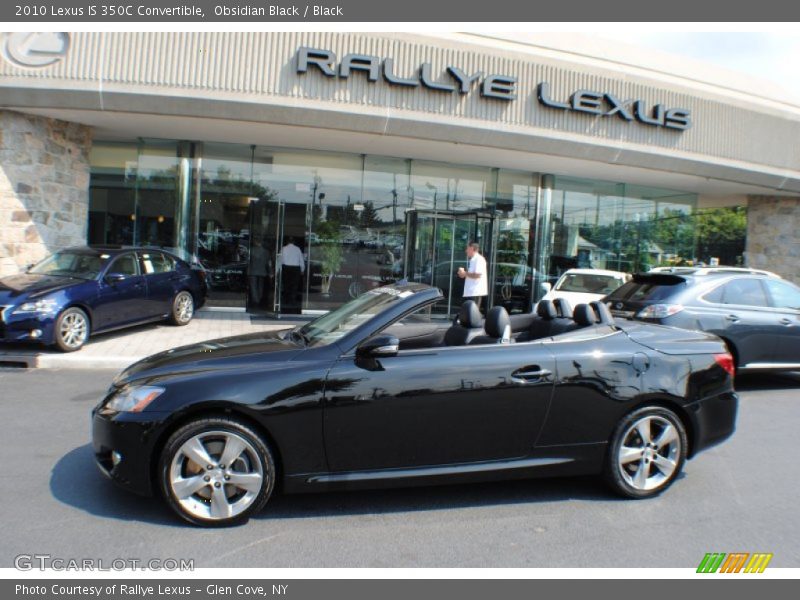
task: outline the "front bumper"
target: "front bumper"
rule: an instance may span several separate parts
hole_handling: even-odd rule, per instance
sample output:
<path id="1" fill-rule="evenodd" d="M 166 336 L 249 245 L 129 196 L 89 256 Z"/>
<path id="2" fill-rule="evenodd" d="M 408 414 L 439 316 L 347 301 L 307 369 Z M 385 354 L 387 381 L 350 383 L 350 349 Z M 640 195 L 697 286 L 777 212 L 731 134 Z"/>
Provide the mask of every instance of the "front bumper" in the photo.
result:
<path id="1" fill-rule="evenodd" d="M 39 342 L 47 344 L 52 344 L 54 340 L 55 322 L 55 316 L 51 314 L 24 313 L 20 315 L 10 313 L 15 307 L 11 306 L 5 309 L 0 316 L 0 342 Z"/>
<path id="2" fill-rule="evenodd" d="M 166 414 L 160 413 L 113 413 L 99 407 L 92 412 L 92 441 L 96 464 L 101 473 L 125 489 L 141 495 L 153 495 L 154 491 L 152 477 L 153 453 L 162 424 Z M 114 459 L 114 452 L 119 460 Z"/>
<path id="3" fill-rule="evenodd" d="M 694 428 L 694 436 L 691 455 L 695 455 L 699 452 L 717 444 L 729 438 L 735 431 L 738 408 L 738 396 L 734 391 L 729 391 L 698 401 L 686 407 L 692 416 Z"/>

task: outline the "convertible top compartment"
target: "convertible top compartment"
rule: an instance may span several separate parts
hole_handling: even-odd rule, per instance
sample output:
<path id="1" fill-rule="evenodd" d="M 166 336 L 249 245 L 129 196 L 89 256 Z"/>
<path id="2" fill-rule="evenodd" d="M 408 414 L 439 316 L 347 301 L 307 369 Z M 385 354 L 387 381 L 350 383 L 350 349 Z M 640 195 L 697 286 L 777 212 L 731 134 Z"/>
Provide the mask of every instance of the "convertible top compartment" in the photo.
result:
<path id="1" fill-rule="evenodd" d="M 628 336 L 632 340 L 642 345 L 665 354 L 676 355 L 714 354 L 727 352 L 727 348 L 722 340 L 715 335 L 698 331 L 691 331 L 677 328 L 621 319 L 617 319 L 617 324 Z"/>

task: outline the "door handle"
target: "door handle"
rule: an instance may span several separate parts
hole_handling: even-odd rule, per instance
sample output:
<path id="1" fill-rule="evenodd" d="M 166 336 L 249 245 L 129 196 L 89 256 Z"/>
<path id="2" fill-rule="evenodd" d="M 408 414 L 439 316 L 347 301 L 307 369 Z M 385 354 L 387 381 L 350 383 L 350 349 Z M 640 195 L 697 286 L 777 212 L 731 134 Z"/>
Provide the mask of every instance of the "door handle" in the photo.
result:
<path id="1" fill-rule="evenodd" d="M 740 319 L 737 315 L 731 314 L 730 314 L 726 316 L 725 319 L 732 322 L 736 322 L 740 320 Z"/>
<path id="2" fill-rule="evenodd" d="M 782 325 L 789 326 L 793 324 L 792 320 L 788 318 L 783 318 L 779 320 Z"/>
<path id="3" fill-rule="evenodd" d="M 530 367 L 524 367 L 512 373 L 511 380 L 516 383 L 526 384 L 539 382 L 553 374 L 550 370 L 541 368 L 537 366 L 532 366 Z"/>

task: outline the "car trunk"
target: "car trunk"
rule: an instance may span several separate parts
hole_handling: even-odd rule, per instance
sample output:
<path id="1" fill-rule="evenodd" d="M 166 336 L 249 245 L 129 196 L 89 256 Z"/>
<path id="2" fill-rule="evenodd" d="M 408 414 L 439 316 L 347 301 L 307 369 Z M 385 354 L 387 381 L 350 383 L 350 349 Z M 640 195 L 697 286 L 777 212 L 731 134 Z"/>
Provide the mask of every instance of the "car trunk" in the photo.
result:
<path id="1" fill-rule="evenodd" d="M 604 298 L 612 313 L 615 317 L 632 318 L 646 306 L 663 303 L 667 304 L 671 303 L 670 298 L 674 297 L 686 287 L 688 281 L 681 275 L 657 273 L 635 274 L 632 279 Z"/>
<path id="2" fill-rule="evenodd" d="M 659 325 L 636 321 L 621 322 L 621 327 L 630 339 L 642 345 L 665 354 L 677 355 L 719 354 L 728 352 L 722 340 L 714 335 L 698 331 L 694 331 Z"/>

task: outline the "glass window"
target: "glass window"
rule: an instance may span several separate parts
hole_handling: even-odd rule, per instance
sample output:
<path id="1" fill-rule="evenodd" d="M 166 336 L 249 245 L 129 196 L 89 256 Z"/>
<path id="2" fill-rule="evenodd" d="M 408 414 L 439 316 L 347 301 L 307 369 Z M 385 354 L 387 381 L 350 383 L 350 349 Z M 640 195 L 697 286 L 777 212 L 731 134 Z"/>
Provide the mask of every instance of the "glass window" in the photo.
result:
<path id="1" fill-rule="evenodd" d="M 547 291 L 542 288 L 534 290 L 544 282 L 538 277 L 533 277 L 534 271 L 530 266 L 533 260 L 535 235 L 535 220 L 538 185 L 538 176 L 529 172 L 506 170 L 500 169 L 497 174 L 497 191 L 492 202 L 498 222 L 495 255 L 496 267 L 495 271 L 494 304 L 504 306 L 509 313 L 530 312 L 533 302 Z"/>
<path id="2" fill-rule="evenodd" d="M 82 279 L 95 279 L 100 272 L 107 257 L 97 255 L 84 252 L 75 252 L 65 251 L 55 253 L 29 269 L 29 273 L 42 274 L 54 276 L 76 277 Z"/>
<path id="3" fill-rule="evenodd" d="M 724 285 L 723 303 L 731 305 L 759 306 L 766 307 L 768 304 L 765 293 L 760 281 L 756 279 L 746 279 L 745 278 L 732 280 Z"/>
<path id="4" fill-rule="evenodd" d="M 137 261 L 132 253 L 126 253 L 116 258 L 109 268 L 108 273 L 117 273 L 128 276 L 133 276 L 138 275 Z"/>
<path id="5" fill-rule="evenodd" d="M 692 262 L 696 254 L 695 224 L 692 219 L 697 202 L 695 195 L 677 191 L 607 182 L 556 177 L 552 198 L 550 229 L 551 233 L 549 270 L 551 275 L 559 275 L 570 268 L 599 268 L 631 273 L 647 271 L 654 266 L 679 264 L 686 259 Z"/>
<path id="6" fill-rule="evenodd" d="M 647 301 L 654 302 L 667 299 L 683 288 L 681 287 L 687 285 L 684 279 L 677 277 L 659 277 L 657 278 L 634 276 L 635 277 L 615 290 L 610 294 L 610 298 L 615 299 L 633 301 Z"/>
<path id="7" fill-rule="evenodd" d="M 108 244 L 133 244 L 136 215 L 136 181 L 138 161 L 138 151 L 136 143 L 122 143 L 94 142 L 90 154 L 91 173 L 88 232 L 88 243 L 97 245 Z"/>
<path id="8" fill-rule="evenodd" d="M 336 309 L 303 326 L 297 330 L 307 345 L 314 346 L 327 345 L 336 341 L 385 310 L 391 305 L 413 294 L 411 291 L 398 292 L 393 288 L 376 288 L 365 293 Z"/>
<path id="9" fill-rule="evenodd" d="M 764 282 L 768 289 L 771 300 L 771 306 L 778 308 L 787 308 L 800 310 L 800 289 L 788 282 L 766 279 Z"/>
<path id="10" fill-rule="evenodd" d="M 557 285 L 555 289 L 564 292 L 572 292 L 602 294 L 605 295 L 611 293 L 623 283 L 622 279 L 609 275 L 589 273 L 569 273 L 564 275 Z"/>
<path id="11" fill-rule="evenodd" d="M 723 298 L 725 287 L 724 285 L 719 285 L 709 292 L 703 295 L 702 299 L 706 301 L 706 302 L 720 304 L 723 302 Z"/>
<path id="12" fill-rule="evenodd" d="M 151 252 L 147 253 L 142 253 L 141 256 L 143 269 L 145 274 L 152 274 L 165 273 L 173 271 L 175 267 L 174 261 L 169 257 L 159 252 Z"/>

